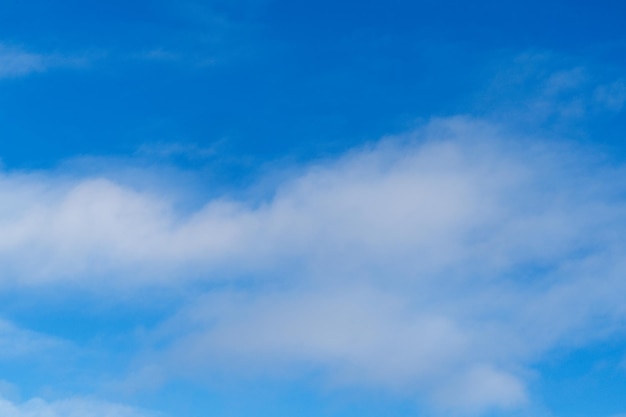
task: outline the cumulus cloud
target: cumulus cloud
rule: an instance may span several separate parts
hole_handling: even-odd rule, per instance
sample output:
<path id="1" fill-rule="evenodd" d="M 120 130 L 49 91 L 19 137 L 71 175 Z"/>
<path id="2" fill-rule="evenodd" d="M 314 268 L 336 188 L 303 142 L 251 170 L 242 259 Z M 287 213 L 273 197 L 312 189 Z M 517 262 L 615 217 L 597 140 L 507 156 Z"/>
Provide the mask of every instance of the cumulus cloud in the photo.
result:
<path id="1" fill-rule="evenodd" d="M 522 173 L 513 165 L 503 169 L 506 162 L 472 151 L 473 158 L 463 156 L 470 146 L 444 142 L 417 149 L 401 149 L 392 145 L 363 151 L 327 165 L 314 166 L 308 172 L 277 187 L 275 195 L 264 201 L 248 202 L 216 197 L 198 211 L 187 215 L 176 214 L 175 203 L 167 196 L 141 191 L 101 177 L 63 181 L 36 176 L 6 174 L 0 178 L 0 194 L 6 196 L 0 211 L 0 259 L 9 272 L 4 278 L 27 282 L 59 281 L 120 269 L 149 270 L 151 279 L 169 267 L 179 270 L 183 265 L 194 266 L 204 271 L 261 272 L 297 263 L 310 272 L 325 264 L 324 258 L 342 255 L 339 267 L 362 267 L 364 258 L 375 261 L 383 256 L 405 258 L 416 249 L 430 253 L 420 261 L 421 268 L 447 261 L 446 257 L 460 255 L 449 246 L 447 255 L 440 249 L 485 220 L 490 210 L 500 209 L 492 199 L 497 196 L 497 190 Z M 470 135 L 478 134 L 468 125 L 462 128 Z"/>
<path id="2" fill-rule="evenodd" d="M 412 138 L 395 139 L 327 163 L 320 163 L 277 186 L 273 195 L 262 201 L 244 201 L 223 197 L 214 198 L 194 213 L 181 213 L 168 195 L 139 190 L 105 178 L 51 179 L 42 175 L 3 174 L 0 178 L 0 232 L 0 260 L 15 280 L 30 283 L 75 279 L 117 269 L 150 270 L 150 281 L 164 268 L 196 267 L 207 280 L 230 276 L 227 272 L 266 274 L 293 267 L 301 277 L 311 273 L 317 277 L 366 280 L 381 267 L 389 274 L 388 282 L 413 282 L 416 275 L 459 275 L 458 265 L 482 276 L 495 275 L 514 265 L 545 263 L 547 267 L 601 239 L 608 240 L 620 215 L 621 201 L 608 198 L 620 191 L 619 181 L 607 190 L 604 181 L 613 172 L 598 172 L 591 178 L 578 171 L 579 158 L 567 147 L 548 149 L 533 143 L 502 142 L 493 126 L 459 119 L 435 122 Z M 114 285 L 116 280 L 107 278 L 103 285 Z M 87 284 L 98 285 L 98 278 L 90 278 Z M 413 144 L 397 144 L 404 139 Z"/>
<path id="3" fill-rule="evenodd" d="M 235 373 L 303 374 L 320 369 L 329 384 L 382 388 L 421 398 L 438 407 L 479 412 L 486 409 L 519 407 L 528 401 L 528 373 L 547 351 L 584 344 L 619 332 L 626 313 L 620 294 L 624 294 L 626 206 L 623 168 L 606 163 L 571 144 L 527 138 L 487 122 L 461 117 L 434 121 L 410 134 L 386 139 L 333 160 L 317 162 L 275 186 L 271 195 L 252 200 L 215 197 L 192 213 L 179 210 L 173 196 L 136 188 L 105 178 L 54 178 L 5 172 L 0 179 L 0 264 L 5 272 L 2 285 L 33 286 L 71 283 L 87 289 L 108 290 L 110 295 L 120 288 L 154 286 L 184 287 L 201 283 L 231 282 L 230 290 L 214 290 L 200 296 L 150 334 L 157 348 L 137 362 L 152 375 Z"/>

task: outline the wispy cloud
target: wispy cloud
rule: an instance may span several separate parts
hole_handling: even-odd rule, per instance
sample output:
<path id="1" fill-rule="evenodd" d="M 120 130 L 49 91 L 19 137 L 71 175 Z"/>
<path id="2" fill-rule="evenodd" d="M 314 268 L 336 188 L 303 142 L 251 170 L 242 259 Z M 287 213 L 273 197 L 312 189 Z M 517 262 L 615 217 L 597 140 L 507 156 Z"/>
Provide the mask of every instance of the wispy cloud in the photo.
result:
<path id="1" fill-rule="evenodd" d="M 512 61 L 508 60 L 498 68 L 489 88 L 485 91 L 481 91 L 481 99 L 490 116 L 505 120 L 509 125 L 515 122 L 535 128 L 542 125 L 551 127 L 571 125 L 573 121 L 584 121 L 600 114 L 621 112 L 626 96 L 623 80 L 613 78 L 597 67 L 580 65 L 565 57 L 545 52 L 528 52 L 516 56 Z"/>
<path id="2" fill-rule="evenodd" d="M 16 48 L 12 48 L 0 45 L 0 78 L 7 78 L 23 76 L 35 72 L 41 72 L 48 68 L 47 59 L 45 56 L 38 54 L 26 52 Z"/>
<path id="3" fill-rule="evenodd" d="M 181 59 L 180 55 L 162 48 L 155 48 L 146 51 L 137 55 L 137 58 L 145 60 L 154 61 L 177 61 Z"/>
<path id="4" fill-rule="evenodd" d="M 16 327 L 13 323 L 0 319 L 0 360 L 10 360 L 19 357 L 28 357 L 34 355 L 39 355 L 47 351 L 58 350 L 66 345 L 63 341 L 46 335 Z"/>
<path id="5" fill-rule="evenodd" d="M 7 417 L 114 417 L 146 417 L 153 415 L 128 406 L 90 399 L 80 398 L 74 398 L 49 402 L 39 398 L 34 398 L 22 403 L 10 401 L 0 397 L 0 415 Z"/>
<path id="6" fill-rule="evenodd" d="M 0 79 L 23 77 L 30 74 L 44 72 L 54 68 L 83 66 L 90 60 L 86 57 L 74 56 L 57 54 L 39 53 L 29 51 L 20 47 L 7 45 L 0 43 Z"/>
<path id="7" fill-rule="evenodd" d="M 600 104 L 613 111 L 621 111 L 626 101 L 626 82 L 623 80 L 619 80 L 609 84 L 598 86 L 594 91 L 594 99 Z"/>

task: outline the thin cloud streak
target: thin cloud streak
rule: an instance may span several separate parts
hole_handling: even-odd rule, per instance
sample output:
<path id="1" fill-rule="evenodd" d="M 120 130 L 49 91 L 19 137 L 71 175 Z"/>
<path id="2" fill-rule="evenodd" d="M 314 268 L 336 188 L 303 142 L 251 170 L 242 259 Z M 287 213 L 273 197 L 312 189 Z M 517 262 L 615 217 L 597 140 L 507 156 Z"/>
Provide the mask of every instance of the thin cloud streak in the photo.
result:
<path id="1" fill-rule="evenodd" d="M 22 77 L 37 73 L 42 73 L 55 68 L 68 68 L 82 67 L 88 64 L 92 59 L 84 55 L 83 57 L 57 54 L 48 54 L 31 52 L 22 48 L 8 45 L 0 43 L 0 79 L 10 79 Z"/>
<path id="2" fill-rule="evenodd" d="M 22 403 L 14 402 L 0 397 L 0 413 L 5 417 L 146 417 L 155 415 L 128 406 L 90 399 L 80 398 L 73 398 L 49 402 L 39 398 L 34 398 Z"/>
<path id="3" fill-rule="evenodd" d="M 28 357 L 34 355 L 40 355 L 45 352 L 57 352 L 64 348 L 69 348 L 68 344 L 64 341 L 42 334 L 17 327 L 12 323 L 6 320 L 0 319 L 0 360 L 10 360 L 19 357 Z"/>

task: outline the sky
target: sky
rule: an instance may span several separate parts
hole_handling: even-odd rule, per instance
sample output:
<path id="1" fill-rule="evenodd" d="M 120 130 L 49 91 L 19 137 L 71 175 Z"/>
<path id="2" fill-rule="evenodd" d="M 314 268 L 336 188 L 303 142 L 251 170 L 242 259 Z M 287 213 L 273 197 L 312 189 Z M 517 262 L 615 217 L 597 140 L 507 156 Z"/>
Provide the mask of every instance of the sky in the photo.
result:
<path id="1" fill-rule="evenodd" d="M 626 6 L 620 1 L 362 0 L 299 2 L 282 0 L 0 1 L 0 416 L 17 417 L 626 417 L 626 228 Z"/>

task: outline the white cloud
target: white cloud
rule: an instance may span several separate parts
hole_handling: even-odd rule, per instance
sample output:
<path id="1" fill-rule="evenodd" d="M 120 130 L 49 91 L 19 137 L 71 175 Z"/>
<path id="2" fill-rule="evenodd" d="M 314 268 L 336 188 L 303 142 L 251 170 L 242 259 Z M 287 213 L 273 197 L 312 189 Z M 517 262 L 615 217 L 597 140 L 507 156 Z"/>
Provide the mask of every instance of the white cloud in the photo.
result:
<path id="1" fill-rule="evenodd" d="M 143 359 L 149 375 L 227 372 L 298 373 L 321 368 L 329 384 L 377 387 L 425 398 L 443 408 L 477 410 L 520 406 L 527 401 L 528 370 L 547 352 L 613 334 L 626 313 L 623 303 L 626 246 L 623 168 L 604 166 L 570 144 L 543 143 L 467 117 L 437 120 L 407 136 L 388 139 L 335 160 L 318 163 L 276 186 L 274 194 L 261 202 L 215 197 L 194 213 L 180 212 L 171 196 L 139 190 L 105 178 L 73 179 L 6 173 L 0 179 L 0 262 L 4 285 L 32 286 L 74 283 L 87 289 L 109 290 L 109 294 L 127 286 L 185 286 L 192 283 L 244 279 L 239 290 L 206 294 L 156 330 L 153 336 L 163 350 Z"/>
<path id="2" fill-rule="evenodd" d="M 77 279 L 124 269 L 138 274 L 136 280 L 166 278 L 173 269 L 178 284 L 182 267 L 214 279 L 236 273 L 272 274 L 290 267 L 300 275 L 344 275 L 345 270 L 362 282 L 379 267 L 390 273 L 389 282 L 413 280 L 418 275 L 460 274 L 459 264 L 477 274 L 489 276 L 526 262 L 557 265 L 562 259 L 600 240 L 605 241 L 620 217 L 621 202 L 605 196 L 622 186 L 617 182 L 607 191 L 604 181 L 611 173 L 598 173 L 588 180 L 576 172 L 577 157 L 557 154 L 568 149 L 525 149 L 523 145 L 500 142 L 493 127 L 460 120 L 438 121 L 419 134 L 424 138 L 442 138 L 419 146 L 388 143 L 360 151 L 339 160 L 311 167 L 307 172 L 278 186 L 274 196 L 265 201 L 237 201 L 224 197 L 211 200 L 194 214 L 179 213 L 170 197 L 136 189 L 102 178 L 67 180 L 12 174 L 0 176 L 0 261 L 8 272 L 3 279 L 27 283 Z M 116 280 L 91 278 L 86 285 L 116 285 Z M 142 278 L 141 271 L 147 271 L 152 275 Z"/>
<path id="3" fill-rule="evenodd" d="M 149 414 L 128 406 L 110 403 L 91 399 L 77 398 L 48 402 L 39 398 L 35 398 L 22 403 L 14 402 L 0 397 L 0 414 L 4 417 L 147 417 Z"/>

